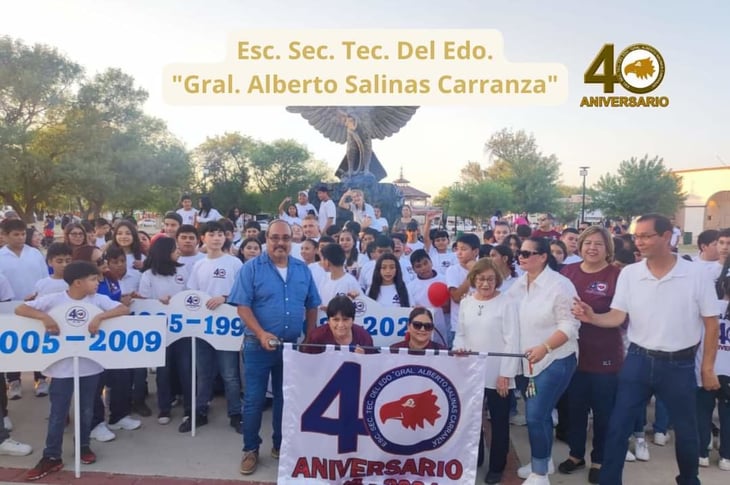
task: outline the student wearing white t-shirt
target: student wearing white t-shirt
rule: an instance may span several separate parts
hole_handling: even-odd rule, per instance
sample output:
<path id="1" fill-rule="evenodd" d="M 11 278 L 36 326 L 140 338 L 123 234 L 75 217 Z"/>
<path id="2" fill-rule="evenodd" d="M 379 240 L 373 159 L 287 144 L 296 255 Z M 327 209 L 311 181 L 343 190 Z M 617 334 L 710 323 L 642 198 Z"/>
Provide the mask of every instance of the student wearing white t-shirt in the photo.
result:
<path id="1" fill-rule="evenodd" d="M 317 216 L 318 213 L 314 205 L 310 203 L 308 199 L 308 192 L 303 190 L 298 192 L 298 200 L 295 205 L 297 209 L 297 217 L 302 220 L 308 215 L 311 214 Z"/>
<path id="2" fill-rule="evenodd" d="M 97 266 L 93 263 L 82 261 L 71 262 L 65 269 L 64 278 L 70 288 L 66 291 L 47 295 L 18 306 L 15 311 L 17 315 L 41 320 L 49 334 L 57 335 L 61 332 L 58 324 L 48 315 L 49 311 L 58 306 L 70 302 L 82 302 L 99 307 L 103 311 L 88 321 L 88 330 L 91 335 L 96 335 L 104 320 L 128 314 L 128 307 L 96 293 L 99 283 Z M 53 364 L 43 371 L 45 375 L 52 378 L 49 395 L 51 403 L 45 446 L 42 457 L 38 464 L 26 474 L 26 480 L 37 480 L 52 472 L 63 469 L 62 450 L 64 431 L 74 389 L 74 367 L 72 358 L 65 358 Z M 96 462 L 96 456 L 90 447 L 90 435 L 94 401 L 100 375 L 104 369 L 92 359 L 80 358 L 78 364 L 80 380 L 80 439 L 81 463 L 90 464 Z"/>
<path id="3" fill-rule="evenodd" d="M 317 194 L 320 200 L 320 204 L 318 216 L 319 225 L 319 229 L 322 234 L 326 234 L 327 229 L 336 223 L 336 207 L 329 194 L 329 188 L 325 185 L 320 185 L 317 189 Z"/>
<path id="4" fill-rule="evenodd" d="M 46 256 L 46 262 L 52 269 L 53 273 L 45 278 L 36 282 L 35 289 L 35 298 L 49 294 L 64 291 L 68 289 L 68 285 L 63 278 L 65 267 L 72 262 L 72 251 L 70 247 L 64 243 L 52 243 L 49 247 Z"/>
<path id="5" fill-rule="evenodd" d="M 182 218 L 182 224 L 187 224 L 194 225 L 196 216 L 198 211 L 192 207 L 193 203 L 190 195 L 185 194 L 181 197 L 180 202 L 181 208 L 176 211 Z"/>
<path id="6" fill-rule="evenodd" d="M 302 220 L 298 214 L 297 206 L 291 203 L 291 197 L 285 197 L 280 204 L 278 208 L 279 218 L 286 221 L 290 225 L 297 224 L 301 226 Z"/>
<path id="7" fill-rule="evenodd" d="M 423 234 L 424 240 L 424 249 L 427 251 L 435 269 L 438 273 L 444 276 L 449 268 L 458 264 L 455 253 L 449 250 L 449 235 L 447 231 L 439 229 L 431 229 L 433 221 L 438 220 L 442 217 L 440 213 L 427 213 Z"/>
<path id="8" fill-rule="evenodd" d="M 367 292 L 367 296 L 385 306 L 410 307 L 413 299 L 404 282 L 401 267 L 398 259 L 394 254 L 386 253 L 379 257 L 376 262 L 373 274 L 372 283 Z"/>
<path id="9" fill-rule="evenodd" d="M 332 298 L 339 295 L 343 295 L 353 298 L 357 297 L 360 293 L 360 288 L 356 279 L 350 274 L 346 272 L 344 266 L 346 257 L 343 248 L 337 244 L 328 244 L 322 249 L 321 256 L 324 270 L 327 272 L 327 277 L 321 280 L 318 289 L 322 303 L 320 309 L 326 311 L 327 305 Z"/>
<path id="10" fill-rule="evenodd" d="M 198 251 L 199 243 L 199 238 L 197 229 L 191 224 L 183 224 L 178 230 L 175 238 L 180 254 L 178 262 L 184 265 L 189 274 L 189 271 L 198 260 L 205 258 L 205 254 Z"/>
<path id="11" fill-rule="evenodd" d="M 446 280 L 445 276 L 441 275 L 433 269 L 432 261 L 424 249 L 419 249 L 410 254 L 410 258 L 411 264 L 416 275 L 415 279 L 406 284 L 413 298 L 411 302 L 411 306 L 421 306 L 434 309 L 433 316 L 433 321 L 436 331 L 433 340 L 442 344 L 446 349 L 448 346 L 448 336 L 450 329 L 450 322 L 446 322 L 444 311 L 450 309 L 450 303 L 447 301 L 445 305 L 441 307 L 434 307 L 428 296 L 431 285 L 438 282 L 446 284 Z"/>
<path id="12" fill-rule="evenodd" d="M 447 283 L 451 299 L 451 304 L 450 308 L 451 318 L 450 344 L 453 342 L 458 324 L 459 308 L 460 303 L 472 290 L 470 283 L 467 278 L 468 272 L 475 263 L 478 257 L 480 242 L 478 237 L 474 234 L 464 234 L 457 239 L 456 246 L 456 256 L 459 264 L 448 268 L 446 275 Z"/>
<path id="13" fill-rule="evenodd" d="M 220 212 L 216 209 L 212 207 L 212 202 L 210 197 L 206 196 L 201 196 L 199 200 L 199 204 L 200 208 L 196 216 L 195 221 L 195 225 L 198 226 L 201 224 L 206 223 L 212 221 L 217 221 L 223 218 Z"/>
<path id="14" fill-rule="evenodd" d="M 202 426 L 208 423 L 208 404 L 212 398 L 214 380 L 218 369 L 223 380 L 230 424 L 237 432 L 241 433 L 241 382 L 239 370 L 239 352 L 216 350 L 206 342 L 199 340 L 197 344 L 197 359 L 198 387 L 196 399 L 196 425 Z M 207 257 L 196 262 L 189 274 L 187 285 L 189 289 L 201 291 L 212 297 L 204 303 L 209 310 L 214 310 L 226 302 L 238 272 L 243 265 L 239 259 L 221 250 L 226 240 L 224 227 L 218 221 L 210 221 L 202 228 L 201 237 L 207 248 Z M 182 433 L 190 432 L 192 423 L 190 419 L 185 419 L 178 429 Z"/>

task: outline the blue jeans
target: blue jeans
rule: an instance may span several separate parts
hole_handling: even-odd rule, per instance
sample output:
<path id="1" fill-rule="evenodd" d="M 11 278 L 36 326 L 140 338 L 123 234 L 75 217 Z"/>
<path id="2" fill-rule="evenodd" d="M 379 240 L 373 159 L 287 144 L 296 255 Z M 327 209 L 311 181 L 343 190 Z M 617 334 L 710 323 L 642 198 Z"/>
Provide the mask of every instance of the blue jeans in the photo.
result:
<path id="1" fill-rule="evenodd" d="M 196 343 L 196 361 L 197 379 L 196 413 L 207 416 L 208 410 L 208 402 L 213 398 L 213 388 L 215 377 L 219 371 L 223 381 L 227 405 L 228 417 L 241 414 L 241 380 L 239 370 L 239 351 L 222 351 L 216 350 L 205 341 L 198 339 Z"/>
<path id="2" fill-rule="evenodd" d="M 617 374 L 609 373 L 596 373 L 577 371 L 573 376 L 567 391 L 570 417 L 568 433 L 568 442 L 570 446 L 570 456 L 579 459 L 584 459 L 586 448 L 588 411 L 593 410 L 593 434 L 591 460 L 592 464 L 601 464 L 603 460 L 605 436 L 607 432 L 609 419 L 614 405 L 618 380 Z"/>
<path id="3" fill-rule="evenodd" d="M 654 421 L 653 428 L 654 433 L 662 433 L 666 434 L 670 424 L 670 420 L 668 410 L 663 400 L 656 396 L 655 401 L 655 417 Z"/>
<path id="4" fill-rule="evenodd" d="M 698 437 L 700 445 L 699 452 L 701 457 L 708 457 L 708 446 L 711 440 L 712 416 L 716 401 L 717 402 L 720 425 L 720 446 L 719 453 L 721 458 L 730 459 L 730 404 L 726 404 L 723 400 L 718 391 L 707 391 L 702 388 L 697 388 L 697 408 L 698 430 Z"/>
<path id="5" fill-rule="evenodd" d="M 243 403 L 243 451 L 253 451 L 258 449 L 262 441 L 259 434 L 264 407 L 269 376 L 271 376 L 273 396 L 273 415 L 272 419 L 273 429 L 273 448 L 280 449 L 282 440 L 283 382 L 283 363 L 281 346 L 273 351 L 268 351 L 262 348 L 257 338 L 245 337 L 243 348 L 244 369 L 246 388 Z"/>
<path id="6" fill-rule="evenodd" d="M 54 458 L 61 458 L 64 430 L 72 399 L 74 387 L 72 378 L 53 378 L 50 385 L 49 392 L 51 406 L 45 448 L 43 452 L 43 457 Z M 80 447 L 89 446 L 91 426 L 93 415 L 94 398 L 96 394 L 98 382 L 101 374 L 97 374 L 80 378 Z"/>
<path id="7" fill-rule="evenodd" d="M 547 475 L 548 467 L 551 456 L 553 437 L 553 427 L 551 414 L 561 396 L 569 384 L 577 365 L 576 354 L 554 361 L 534 378 L 535 385 L 537 392 L 535 396 L 526 399 L 526 416 L 531 452 L 532 471 L 540 475 Z"/>
<path id="8" fill-rule="evenodd" d="M 649 397 L 653 393 L 666 404 L 670 418 L 673 422 L 676 436 L 675 449 L 679 472 L 676 481 L 679 485 L 699 485 L 698 473 L 699 441 L 697 432 L 695 363 L 693 357 L 681 359 L 669 359 L 646 356 L 635 344 L 631 344 L 619 375 L 616 401 L 609 423 L 609 428 L 605 444 L 605 451 L 600 478 L 600 485 L 620 485 L 622 481 L 622 474 L 629 438 L 635 426 L 636 417 L 643 412 Z"/>
<path id="9" fill-rule="evenodd" d="M 191 339 L 187 337 L 177 340 L 166 348 L 166 366 L 157 368 L 156 378 L 157 390 L 158 409 L 162 412 L 169 412 L 171 408 L 171 404 L 174 397 L 173 384 L 176 380 L 182 388 L 184 415 L 189 417 L 191 412 L 192 374 L 192 364 Z"/>

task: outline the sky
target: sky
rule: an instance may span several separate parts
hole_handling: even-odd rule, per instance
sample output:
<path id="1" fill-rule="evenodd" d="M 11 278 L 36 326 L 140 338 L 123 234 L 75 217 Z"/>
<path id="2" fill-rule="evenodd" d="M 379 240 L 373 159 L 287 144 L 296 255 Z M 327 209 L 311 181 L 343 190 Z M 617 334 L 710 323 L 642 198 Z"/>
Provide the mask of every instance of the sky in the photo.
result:
<path id="1" fill-rule="evenodd" d="M 566 65 L 569 76 L 568 100 L 557 106 L 422 106 L 407 125 L 393 137 L 374 141 L 373 148 L 388 172 L 387 182 L 397 178 L 401 169 L 412 186 L 432 194 L 459 179 L 459 168 L 474 160 L 486 168 L 491 161 L 483 146 L 492 134 L 504 128 L 532 133 L 544 155 L 555 154 L 561 164 L 563 183 L 580 186 L 579 166 L 590 166 L 586 182 L 589 187 L 603 174 L 614 173 L 620 162 L 631 157 L 659 156 L 674 170 L 730 165 L 730 110 L 727 21 L 730 17 L 730 2 L 719 0 L 644 2 L 618 0 L 610 2 L 561 1 L 375 0 L 360 2 L 327 0 L 287 1 L 215 0 L 17 0 L 3 3 L 0 33 L 30 44 L 40 43 L 52 46 L 84 67 L 88 77 L 114 66 L 133 76 L 139 86 L 150 92 L 146 112 L 165 121 L 170 129 L 190 150 L 208 138 L 235 131 L 266 141 L 289 137 L 300 142 L 334 171 L 344 154 L 344 146 L 328 141 L 297 115 L 287 113 L 283 106 L 173 106 L 162 100 L 163 66 L 174 63 L 221 62 L 227 55 L 227 38 L 232 32 L 255 28 L 304 29 L 342 28 L 497 29 L 503 34 L 504 55 L 510 62 L 554 62 Z M 583 73 L 605 43 L 614 43 L 617 52 L 634 43 L 648 43 L 660 51 L 667 65 L 663 83 L 651 95 L 668 96 L 671 106 L 659 109 L 578 108 L 582 96 L 602 96 L 600 86 L 583 84 Z M 631 95 L 617 85 L 615 95 Z"/>

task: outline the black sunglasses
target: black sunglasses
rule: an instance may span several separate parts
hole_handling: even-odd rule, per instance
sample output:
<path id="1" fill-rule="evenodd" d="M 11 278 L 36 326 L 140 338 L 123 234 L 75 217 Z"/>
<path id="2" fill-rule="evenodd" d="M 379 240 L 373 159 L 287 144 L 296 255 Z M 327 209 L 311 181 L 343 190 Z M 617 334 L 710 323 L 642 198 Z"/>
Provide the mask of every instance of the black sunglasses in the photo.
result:
<path id="1" fill-rule="evenodd" d="M 416 330 L 423 330 L 430 331 L 434 329 L 434 324 L 432 323 L 428 323 L 416 321 L 412 321 L 411 324 Z"/>
<path id="2" fill-rule="evenodd" d="M 538 255 L 542 253 L 538 251 L 519 250 L 521 251 L 517 251 L 518 256 L 526 259 L 532 256 L 533 255 Z"/>

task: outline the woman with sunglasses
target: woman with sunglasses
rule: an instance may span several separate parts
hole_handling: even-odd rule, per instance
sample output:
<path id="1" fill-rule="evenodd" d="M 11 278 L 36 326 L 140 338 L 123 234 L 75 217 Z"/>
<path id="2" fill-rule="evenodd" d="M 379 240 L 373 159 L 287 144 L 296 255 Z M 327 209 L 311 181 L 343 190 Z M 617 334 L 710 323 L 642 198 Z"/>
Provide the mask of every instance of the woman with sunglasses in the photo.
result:
<path id="1" fill-rule="evenodd" d="M 530 237 L 524 241 L 518 254 L 520 266 L 524 272 L 509 290 L 508 296 L 514 298 L 518 305 L 520 343 L 519 348 L 528 360 L 527 366 L 523 362 L 523 374 L 530 380 L 527 389 L 522 390 L 526 398 L 526 416 L 532 461 L 518 470 L 518 476 L 528 479 L 523 484 L 532 485 L 549 484 L 547 474 L 555 468 L 551 459 L 553 435 L 552 411 L 569 384 L 577 365 L 577 340 L 580 323 L 570 312 L 577 293 L 572 281 L 555 271 L 557 264 L 550 250 L 549 240 L 542 238 Z"/>
<path id="2" fill-rule="evenodd" d="M 519 353 L 519 328 L 516 304 L 498 290 L 502 283 L 502 277 L 491 258 L 482 258 L 475 263 L 467 275 L 467 279 L 475 291 L 460 303 L 458 323 L 453 347 L 456 349 L 483 352 Z M 485 478 L 486 484 L 497 484 L 501 481 L 509 449 L 510 394 L 515 387 L 514 378 L 518 371 L 520 358 L 490 357 L 486 359 L 485 388 L 486 399 L 491 421 L 491 436 L 489 470 Z M 483 461 L 484 439 L 482 431 L 480 438 L 478 463 Z"/>
<path id="3" fill-rule="evenodd" d="M 404 340 L 395 344 L 391 345 L 391 349 L 407 348 L 414 351 L 421 351 L 427 349 L 439 350 L 446 348 L 441 344 L 433 341 L 432 338 L 435 327 L 432 314 L 430 310 L 424 307 L 416 307 L 410 312 L 406 336 Z"/>

